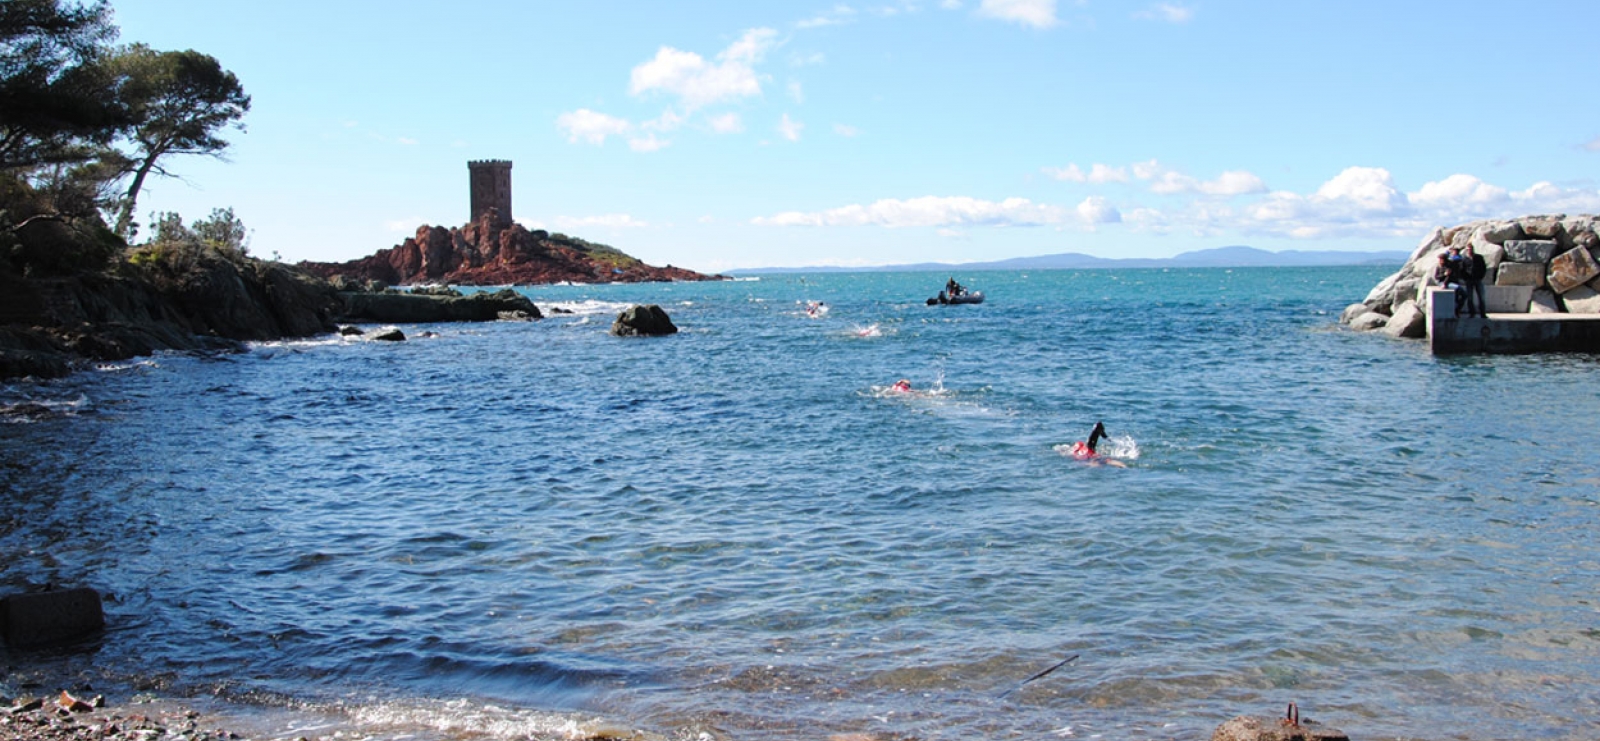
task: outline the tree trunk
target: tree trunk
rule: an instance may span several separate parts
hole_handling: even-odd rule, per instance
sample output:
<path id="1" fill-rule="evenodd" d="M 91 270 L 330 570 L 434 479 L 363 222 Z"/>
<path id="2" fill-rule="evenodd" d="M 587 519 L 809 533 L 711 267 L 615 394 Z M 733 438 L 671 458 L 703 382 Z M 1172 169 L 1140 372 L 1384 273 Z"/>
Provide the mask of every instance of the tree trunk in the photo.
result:
<path id="1" fill-rule="evenodd" d="M 142 188 L 142 184 L 156 163 L 157 155 L 152 154 L 144 159 L 137 171 L 125 195 L 115 229 L 115 233 L 131 244 L 133 238 L 132 221 L 138 194 Z"/>

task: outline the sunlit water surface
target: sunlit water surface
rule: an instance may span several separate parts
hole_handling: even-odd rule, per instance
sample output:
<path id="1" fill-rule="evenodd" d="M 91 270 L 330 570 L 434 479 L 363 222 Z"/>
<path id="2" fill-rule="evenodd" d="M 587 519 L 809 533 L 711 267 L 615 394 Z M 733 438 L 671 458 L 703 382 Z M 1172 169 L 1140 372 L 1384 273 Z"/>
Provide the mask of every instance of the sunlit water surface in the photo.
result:
<path id="1" fill-rule="evenodd" d="M 399 345 L 332 339 L 259 345 L 242 354 L 200 358 L 168 355 L 1 390 L 0 588 L 88 584 L 105 592 L 112 631 L 92 645 L 62 652 L 0 654 L 17 677 L 30 670 L 92 677 L 101 691 L 217 699 L 267 736 L 343 732 L 390 738 L 569 738 L 606 733 L 689 739 L 930 738 L 1203 738 L 1233 714 L 1277 715 L 1287 703 L 1358 738 L 1570 739 L 1600 736 L 1599 477 L 1591 434 L 1600 415 L 1600 371 L 1593 356 L 1432 358 L 1422 345 L 1340 330 L 1336 315 L 1394 268 L 1362 268 L 993 272 L 960 276 L 990 298 L 983 306 L 925 307 L 948 275 L 811 273 L 728 283 L 523 288 L 550 316 L 539 322 L 410 326 Z M 669 338 L 619 339 L 606 334 L 614 314 L 631 303 L 660 303 L 683 331 Z M 1099 420 L 1124 468 L 1088 465 L 1058 452 Z M 1078 659 L 1030 683 L 1024 680 L 1076 654 Z"/>

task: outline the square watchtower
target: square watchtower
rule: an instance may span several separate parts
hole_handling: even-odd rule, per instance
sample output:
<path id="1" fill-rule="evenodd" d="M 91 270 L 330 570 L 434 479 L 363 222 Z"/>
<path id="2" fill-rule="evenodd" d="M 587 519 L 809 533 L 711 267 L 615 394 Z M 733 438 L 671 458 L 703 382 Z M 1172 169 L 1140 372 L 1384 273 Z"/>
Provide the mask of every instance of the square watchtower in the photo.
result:
<path id="1" fill-rule="evenodd" d="M 513 162 L 506 160 L 480 160 L 469 161 L 471 221 L 476 222 L 482 214 L 492 208 L 497 209 L 502 222 L 509 224 L 512 220 L 511 170 Z"/>

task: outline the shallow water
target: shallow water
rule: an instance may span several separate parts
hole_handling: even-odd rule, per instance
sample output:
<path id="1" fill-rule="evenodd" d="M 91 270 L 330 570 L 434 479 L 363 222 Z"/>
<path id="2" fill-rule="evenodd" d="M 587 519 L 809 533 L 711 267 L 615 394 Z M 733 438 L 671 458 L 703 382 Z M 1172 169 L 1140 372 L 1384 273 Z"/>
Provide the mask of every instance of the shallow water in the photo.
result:
<path id="1" fill-rule="evenodd" d="M 993 272 L 961 277 L 990 298 L 983 306 L 925 307 L 947 275 L 809 273 L 730 283 L 523 288 L 550 316 L 541 322 L 409 327 L 402 345 L 334 340 L 260 345 L 243 354 L 203 358 L 163 356 L 50 382 L 6 386 L 1 429 L 0 587 L 86 583 L 107 593 L 112 632 L 88 651 L 5 655 L 8 665 L 95 674 L 101 686 L 217 696 L 273 734 L 322 727 L 381 737 L 564 738 L 616 728 L 675 738 L 818 738 L 852 732 L 891 738 L 1203 738 L 1233 714 L 1277 715 L 1287 703 L 1358 738 L 1595 738 L 1600 668 L 1600 560 L 1593 555 L 1600 479 L 1585 432 L 1600 413 L 1595 358 L 1575 355 L 1433 359 L 1422 346 L 1339 330 L 1337 314 L 1394 268 Z M 660 303 L 684 332 L 670 338 L 616 339 L 605 330 L 630 302 Z M 1099 420 L 1128 469 L 1085 465 L 1057 452 Z M 1074 654 L 1079 659 L 1031 683 L 1024 680 Z M 913 382 L 911 395 L 886 390 L 899 377 Z"/>

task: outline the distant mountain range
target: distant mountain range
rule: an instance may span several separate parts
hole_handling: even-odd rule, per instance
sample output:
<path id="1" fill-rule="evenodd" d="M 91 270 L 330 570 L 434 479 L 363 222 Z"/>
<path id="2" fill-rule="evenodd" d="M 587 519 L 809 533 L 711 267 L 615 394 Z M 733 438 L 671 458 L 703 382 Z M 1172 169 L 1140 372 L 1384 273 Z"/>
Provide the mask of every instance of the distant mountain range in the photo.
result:
<path id="1" fill-rule="evenodd" d="M 1066 253 L 983 262 L 941 263 L 936 262 L 866 267 L 791 267 L 743 269 L 728 272 L 738 275 L 752 275 L 773 273 L 816 272 L 945 271 L 956 269 L 963 271 L 998 270 L 1175 267 L 1281 267 L 1403 264 L 1411 254 L 1405 251 L 1372 251 L 1364 252 L 1292 250 L 1273 252 L 1245 246 L 1228 246 L 1182 253 L 1170 258 L 1102 258 L 1080 253 Z"/>

